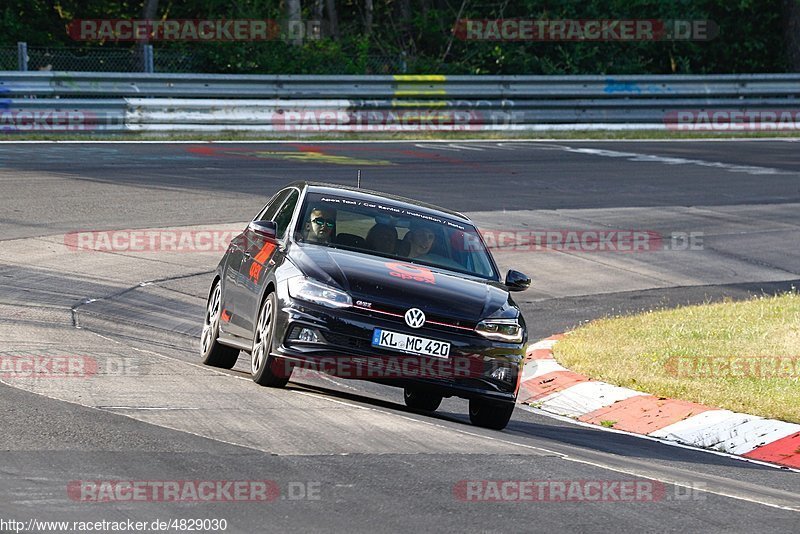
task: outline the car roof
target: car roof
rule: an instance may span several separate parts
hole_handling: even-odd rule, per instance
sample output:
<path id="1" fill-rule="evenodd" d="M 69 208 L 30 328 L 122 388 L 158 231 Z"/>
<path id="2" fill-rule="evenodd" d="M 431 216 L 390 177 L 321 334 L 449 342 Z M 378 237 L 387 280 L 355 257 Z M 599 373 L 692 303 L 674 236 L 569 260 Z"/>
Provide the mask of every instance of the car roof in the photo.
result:
<path id="1" fill-rule="evenodd" d="M 309 181 L 298 181 L 288 185 L 302 188 L 307 186 L 310 192 L 318 193 L 337 194 L 347 193 L 346 197 L 372 201 L 389 200 L 396 204 L 400 204 L 405 208 L 410 208 L 427 211 L 431 214 L 445 215 L 451 218 L 457 219 L 472 224 L 472 221 L 466 216 L 459 212 L 451 210 L 405 197 L 388 193 L 342 185 L 321 182 Z"/>

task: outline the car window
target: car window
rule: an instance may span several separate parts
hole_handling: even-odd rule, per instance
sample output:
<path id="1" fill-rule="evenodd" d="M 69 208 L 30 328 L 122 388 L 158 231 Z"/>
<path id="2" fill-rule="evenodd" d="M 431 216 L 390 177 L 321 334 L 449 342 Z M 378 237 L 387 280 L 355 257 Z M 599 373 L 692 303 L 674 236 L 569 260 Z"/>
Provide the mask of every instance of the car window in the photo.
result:
<path id="1" fill-rule="evenodd" d="M 284 202 L 293 190 L 289 189 L 277 192 L 255 219 L 259 221 L 274 221 L 277 210 L 281 207 Z"/>
<path id="2" fill-rule="evenodd" d="M 387 202 L 378 203 L 311 193 L 306 196 L 306 201 L 299 217 L 296 232 L 298 241 L 351 250 L 452 270 L 484 278 L 497 279 L 497 274 L 489 255 L 476 229 L 470 224 L 421 209 L 416 211 Z M 324 228 L 320 225 L 312 226 L 309 221 L 323 221 L 329 228 Z"/>
<path id="3" fill-rule="evenodd" d="M 291 221 L 291 219 L 299 198 L 299 194 L 297 190 L 291 190 L 286 201 L 280 207 L 272 220 L 276 221 L 277 229 L 277 238 L 282 239 L 285 235 L 286 231 Z"/>

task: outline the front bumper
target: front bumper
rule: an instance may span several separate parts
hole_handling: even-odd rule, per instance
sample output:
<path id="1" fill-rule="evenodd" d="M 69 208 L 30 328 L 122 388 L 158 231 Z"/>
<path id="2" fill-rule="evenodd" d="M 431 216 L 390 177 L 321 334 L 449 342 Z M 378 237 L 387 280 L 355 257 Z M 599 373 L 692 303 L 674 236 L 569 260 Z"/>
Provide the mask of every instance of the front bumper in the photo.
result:
<path id="1" fill-rule="evenodd" d="M 333 309 L 293 299 L 286 294 L 280 296 L 275 328 L 276 338 L 273 353 L 297 369 L 313 369 L 344 378 L 362 379 L 398 387 L 417 387 L 446 397 L 453 396 L 511 402 L 516 400 L 525 356 L 524 341 L 520 344 L 505 343 L 488 340 L 471 331 L 458 330 L 445 327 L 411 329 L 401 320 L 377 316 L 359 308 Z M 423 356 L 372 346 L 371 341 L 375 328 L 388 330 L 451 343 L 449 358 Z M 318 342 L 299 341 L 295 338 L 302 327 L 318 333 Z"/>

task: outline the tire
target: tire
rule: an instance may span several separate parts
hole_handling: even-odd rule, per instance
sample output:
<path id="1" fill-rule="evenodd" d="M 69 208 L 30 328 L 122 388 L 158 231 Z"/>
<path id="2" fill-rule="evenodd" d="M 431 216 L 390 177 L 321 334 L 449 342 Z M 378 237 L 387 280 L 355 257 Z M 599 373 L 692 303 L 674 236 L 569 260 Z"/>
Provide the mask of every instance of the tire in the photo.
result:
<path id="1" fill-rule="evenodd" d="M 407 407 L 417 410 L 433 412 L 438 408 L 442 400 L 442 396 L 431 393 L 414 388 L 404 388 L 404 400 Z"/>
<path id="2" fill-rule="evenodd" d="M 478 426 L 495 430 L 501 430 L 505 428 L 510 420 L 515 407 L 514 403 L 504 402 L 494 402 L 476 399 L 469 400 L 469 414 L 472 424 Z"/>
<path id="3" fill-rule="evenodd" d="M 253 339 L 253 348 L 251 352 L 251 372 L 253 380 L 260 385 L 279 388 L 283 388 L 288 383 L 293 369 L 288 365 L 282 365 L 282 361 L 270 354 L 274 335 L 274 328 L 276 313 L 276 298 L 274 293 L 270 293 L 264 300 L 260 309 Z"/>
<path id="4" fill-rule="evenodd" d="M 207 304 L 203 328 L 200 341 L 201 345 L 201 354 L 202 362 L 206 365 L 227 369 L 233 368 L 237 362 L 240 351 L 235 348 L 223 345 L 218 342 L 219 328 L 219 324 L 221 313 L 221 285 L 218 279 L 211 290 Z"/>

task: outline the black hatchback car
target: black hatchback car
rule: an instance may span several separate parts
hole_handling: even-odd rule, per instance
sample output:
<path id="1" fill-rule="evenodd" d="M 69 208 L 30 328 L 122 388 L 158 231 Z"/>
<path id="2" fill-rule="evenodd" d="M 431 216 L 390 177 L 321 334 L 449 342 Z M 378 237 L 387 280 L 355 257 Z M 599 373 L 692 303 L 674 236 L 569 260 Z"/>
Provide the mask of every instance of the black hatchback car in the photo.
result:
<path id="1" fill-rule="evenodd" d="M 242 350 L 250 354 L 253 381 L 266 386 L 283 387 L 297 369 L 311 369 L 346 378 L 364 379 L 404 388 L 405 403 L 414 410 L 435 411 L 444 397 L 456 396 L 468 399 L 472 424 L 502 430 L 511 418 L 519 387 L 527 338 L 525 322 L 509 292 L 527 289 L 531 280 L 520 272 L 510 270 L 502 281 L 495 263 L 473 223 L 462 214 L 392 195 L 326 184 L 297 181 L 278 191 L 242 233 L 233 239 L 219 264 L 210 290 L 200 344 L 204 364 L 232 369 Z"/>

